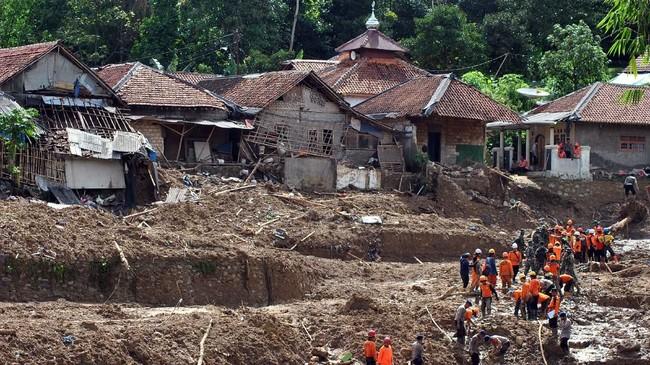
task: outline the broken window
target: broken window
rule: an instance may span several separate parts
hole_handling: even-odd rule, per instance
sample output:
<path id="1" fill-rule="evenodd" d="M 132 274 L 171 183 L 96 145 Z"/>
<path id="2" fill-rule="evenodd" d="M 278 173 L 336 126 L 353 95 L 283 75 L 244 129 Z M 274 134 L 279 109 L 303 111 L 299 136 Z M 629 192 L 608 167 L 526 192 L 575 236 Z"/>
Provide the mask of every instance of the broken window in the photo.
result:
<path id="1" fill-rule="evenodd" d="M 279 143 L 286 143 L 288 140 L 288 126 L 283 124 L 279 124 L 275 126 L 275 131 L 277 135 L 278 144 Z"/>
<path id="2" fill-rule="evenodd" d="M 326 155 L 331 155 L 332 153 L 333 141 L 333 132 L 332 130 L 324 129 L 322 132 L 322 141 L 323 143 L 322 148 L 322 152 Z"/>
<path id="3" fill-rule="evenodd" d="M 620 136 L 620 150 L 623 152 L 645 152 L 645 137 L 641 136 Z"/>
<path id="4" fill-rule="evenodd" d="M 318 131 L 314 129 L 312 129 L 308 131 L 308 144 L 309 142 L 308 148 L 310 152 L 317 152 L 318 150 Z"/>

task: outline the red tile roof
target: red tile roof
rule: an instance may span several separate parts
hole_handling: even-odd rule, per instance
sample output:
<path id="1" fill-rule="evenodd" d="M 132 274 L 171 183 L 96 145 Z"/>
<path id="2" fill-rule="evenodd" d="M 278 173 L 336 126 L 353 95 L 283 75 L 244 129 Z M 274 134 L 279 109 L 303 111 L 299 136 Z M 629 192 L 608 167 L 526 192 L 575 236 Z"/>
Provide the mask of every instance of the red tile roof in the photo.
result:
<path id="1" fill-rule="evenodd" d="M 283 63 L 284 67 L 288 70 L 307 71 L 312 71 L 317 72 L 324 69 L 332 66 L 338 64 L 338 61 L 330 60 L 315 60 L 297 59 L 292 60 L 288 60 Z"/>
<path id="2" fill-rule="evenodd" d="M 41 43 L 17 47 L 0 49 L 0 84 L 2 84 L 24 70 L 29 66 L 51 51 L 59 45 L 58 41 Z"/>
<path id="3" fill-rule="evenodd" d="M 637 57 L 635 61 L 637 70 L 637 73 L 650 73 L 650 62 L 645 61 L 645 56 L 641 56 Z M 630 67 L 629 66 L 625 68 L 624 73 L 632 73 L 632 71 Z"/>
<path id="4" fill-rule="evenodd" d="M 199 82 L 206 80 L 214 79 L 215 78 L 222 77 L 222 75 L 210 74 L 191 72 L 169 72 L 167 73 L 177 78 L 190 83 L 197 86 Z"/>
<path id="5" fill-rule="evenodd" d="M 518 114 L 483 94 L 473 87 L 458 80 L 449 75 L 436 75 L 434 76 L 420 77 L 403 83 L 361 103 L 354 108 L 365 114 L 384 114 L 391 113 L 395 117 L 425 117 L 429 115 L 457 118 L 480 120 L 485 122 L 500 121 L 506 121 L 520 124 L 521 119 Z"/>
<path id="6" fill-rule="evenodd" d="M 207 89 L 214 93 L 234 102 L 241 106 L 252 108 L 263 108 L 289 91 L 307 77 L 311 73 L 306 71 L 277 71 L 261 74 L 241 76 L 225 77 L 200 82 L 199 86 Z"/>
<path id="7" fill-rule="evenodd" d="M 361 49 L 370 49 L 404 53 L 409 53 L 408 49 L 404 48 L 397 42 L 376 29 L 368 29 L 367 31 L 336 48 L 336 52 L 341 53 L 343 52 Z"/>
<path id="8" fill-rule="evenodd" d="M 107 65 L 94 69 L 94 70 L 111 88 L 115 89 L 119 83 L 128 73 L 133 67 L 136 63 L 124 63 L 122 64 L 115 64 Z"/>
<path id="9" fill-rule="evenodd" d="M 346 96 L 350 95 L 373 96 L 381 93 L 390 88 L 417 77 L 429 75 L 427 71 L 421 69 L 401 59 L 395 58 L 386 60 L 382 59 L 363 58 L 355 61 L 350 60 L 318 71 L 316 73 L 336 91 L 341 94 Z"/>
<path id="10" fill-rule="evenodd" d="M 591 85 L 566 96 L 534 109 L 528 114 L 532 115 L 547 112 L 575 112 L 569 118 L 580 122 L 614 124 L 637 124 L 650 125 L 650 88 L 603 83 L 596 83 Z M 642 91 L 643 95 L 638 103 L 627 103 L 622 100 L 624 92 L 638 90 Z"/>
<path id="11" fill-rule="evenodd" d="M 112 83 L 115 91 L 129 106 L 144 106 L 190 108 L 210 108 L 226 110 L 225 104 L 215 96 L 204 90 L 189 83 L 139 63 L 106 65 L 97 70 L 98 74 L 107 81 Z"/>

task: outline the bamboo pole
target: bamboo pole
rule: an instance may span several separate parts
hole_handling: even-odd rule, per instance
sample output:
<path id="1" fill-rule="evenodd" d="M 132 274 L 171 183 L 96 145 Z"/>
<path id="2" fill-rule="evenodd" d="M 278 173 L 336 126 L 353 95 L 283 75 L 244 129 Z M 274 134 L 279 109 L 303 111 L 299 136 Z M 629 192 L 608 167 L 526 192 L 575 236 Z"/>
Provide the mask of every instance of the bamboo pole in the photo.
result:
<path id="1" fill-rule="evenodd" d="M 541 332 L 543 325 L 543 323 L 542 322 L 538 320 L 539 324 L 538 337 L 540 346 L 541 356 L 542 354 L 542 359 L 545 365 L 548 365 L 545 355 L 542 341 Z"/>
<path id="2" fill-rule="evenodd" d="M 205 347 L 205 343 L 213 324 L 213 319 L 210 319 L 210 321 L 202 338 L 200 342 L 200 348 L 199 357 L 197 363 L 197 365 L 203 365 L 204 363 Z"/>
<path id="3" fill-rule="evenodd" d="M 428 308 L 428 306 L 425 306 L 425 308 L 430 318 L 434 324 L 449 340 L 452 344 L 454 342 L 452 338 L 440 327 L 434 319 L 431 313 Z"/>

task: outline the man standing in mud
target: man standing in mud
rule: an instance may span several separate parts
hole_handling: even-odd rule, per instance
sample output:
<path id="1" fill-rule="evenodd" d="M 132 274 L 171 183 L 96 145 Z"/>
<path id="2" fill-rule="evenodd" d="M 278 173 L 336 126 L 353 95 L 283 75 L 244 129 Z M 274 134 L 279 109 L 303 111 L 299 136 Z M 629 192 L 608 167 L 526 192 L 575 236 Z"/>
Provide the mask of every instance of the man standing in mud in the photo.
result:
<path id="1" fill-rule="evenodd" d="M 573 279 L 572 283 L 575 285 L 578 296 L 580 293 L 580 288 L 578 282 L 577 275 L 575 271 L 575 260 L 571 250 L 567 250 L 565 249 L 563 255 L 562 253 L 562 258 L 560 268 L 560 274 L 566 274 L 570 275 Z"/>
<path id="2" fill-rule="evenodd" d="M 465 345 L 465 340 L 466 332 L 464 324 L 465 316 L 467 309 L 471 307 L 472 303 L 471 301 L 467 300 L 464 304 L 459 306 L 455 314 L 454 321 L 456 328 L 456 333 L 455 337 L 457 337 L 457 342 L 461 345 Z"/>

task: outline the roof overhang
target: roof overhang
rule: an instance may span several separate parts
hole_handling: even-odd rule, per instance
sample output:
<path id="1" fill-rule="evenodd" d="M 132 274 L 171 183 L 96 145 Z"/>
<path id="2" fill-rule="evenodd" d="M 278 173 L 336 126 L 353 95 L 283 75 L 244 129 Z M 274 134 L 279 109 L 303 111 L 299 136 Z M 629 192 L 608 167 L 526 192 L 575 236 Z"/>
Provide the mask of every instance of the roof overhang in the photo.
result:
<path id="1" fill-rule="evenodd" d="M 149 120 L 153 120 L 158 123 L 175 124 L 186 124 L 217 127 L 223 129 L 234 129 L 251 130 L 255 127 L 251 123 L 247 121 L 219 120 L 215 121 L 211 120 L 185 120 L 175 119 L 159 118 L 147 116 L 139 115 L 130 115 L 126 118 L 135 121 L 145 119 Z"/>
<path id="2" fill-rule="evenodd" d="M 486 123 L 486 129 L 489 130 L 523 130 L 528 129 L 530 128 L 526 124 L 509 122 L 510 121 L 496 121 L 492 122 Z"/>
<path id="3" fill-rule="evenodd" d="M 527 125 L 554 125 L 558 122 L 567 119 L 573 115 L 573 111 L 567 111 L 563 112 L 553 112 L 539 113 L 523 117 L 523 123 Z"/>

